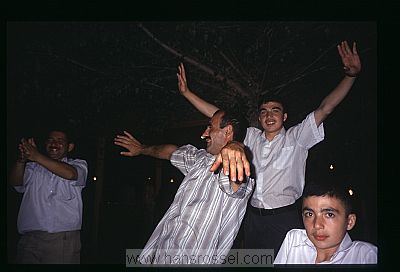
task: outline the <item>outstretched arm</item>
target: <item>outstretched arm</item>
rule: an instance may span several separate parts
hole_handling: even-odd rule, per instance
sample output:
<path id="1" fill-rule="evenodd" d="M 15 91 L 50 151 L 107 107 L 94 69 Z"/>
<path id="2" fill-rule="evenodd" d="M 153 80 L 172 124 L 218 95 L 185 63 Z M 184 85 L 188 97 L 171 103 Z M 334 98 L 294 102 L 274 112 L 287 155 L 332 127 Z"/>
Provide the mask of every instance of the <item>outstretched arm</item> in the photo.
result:
<path id="1" fill-rule="evenodd" d="M 207 102 L 196 95 L 188 88 L 187 83 L 184 66 L 182 62 L 178 67 L 178 71 L 177 75 L 178 79 L 178 88 L 181 94 L 198 110 L 205 115 L 211 118 L 213 115 L 219 108 Z"/>
<path id="2" fill-rule="evenodd" d="M 114 144 L 122 147 L 127 149 L 129 151 L 123 151 L 119 153 L 124 156 L 128 156 L 133 157 L 131 156 L 145 155 L 150 156 L 161 159 L 165 159 L 169 160 L 173 152 L 177 149 L 176 145 L 169 144 L 149 146 L 143 145 L 128 132 L 124 130 L 124 135 L 117 135 L 114 139 Z"/>
<path id="3" fill-rule="evenodd" d="M 314 115 L 317 126 L 319 126 L 326 118 L 345 97 L 348 93 L 353 85 L 357 76 L 361 70 L 361 62 L 357 51 L 355 42 L 353 43 L 352 50 L 348 45 L 347 41 L 343 41 L 337 46 L 339 54 L 341 58 L 344 68 L 345 72 L 345 76 L 335 89 L 327 96 L 323 100 L 318 108 L 315 110 Z"/>

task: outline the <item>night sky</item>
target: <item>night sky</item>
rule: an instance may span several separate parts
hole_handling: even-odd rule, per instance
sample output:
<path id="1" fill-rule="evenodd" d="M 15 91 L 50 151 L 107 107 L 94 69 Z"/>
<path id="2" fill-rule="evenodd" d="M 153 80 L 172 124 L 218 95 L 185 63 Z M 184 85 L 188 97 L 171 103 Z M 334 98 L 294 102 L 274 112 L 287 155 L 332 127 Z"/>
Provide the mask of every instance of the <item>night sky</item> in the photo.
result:
<path id="1" fill-rule="evenodd" d="M 250 120 L 254 122 L 254 101 L 263 92 L 278 93 L 285 97 L 289 111 L 288 127 L 299 122 L 320 103 L 342 78 L 343 74 L 339 56 L 335 47 L 341 40 L 356 41 L 363 66 L 362 72 L 349 94 L 324 123 L 325 140 L 311 149 L 307 162 L 306 180 L 336 180 L 354 191 L 354 198 L 358 219 L 351 238 L 377 243 L 377 27 L 375 22 L 323 22 L 277 22 L 208 21 L 162 22 L 147 21 L 142 23 L 161 43 L 156 42 L 135 22 L 7 22 L 7 166 L 9 170 L 15 159 L 19 138 L 32 136 L 43 144 L 43 128 L 62 122 L 72 126 L 77 137 L 77 149 L 74 155 L 89 161 L 89 173 L 87 187 L 83 190 L 84 208 L 84 222 L 82 228 L 82 263 L 124 263 L 125 248 L 142 248 L 157 223 L 171 202 L 183 176 L 167 162 L 143 156 L 128 158 L 119 156 L 121 149 L 113 145 L 114 136 L 126 129 L 145 144 L 175 143 L 179 145 L 190 143 L 203 148 L 204 144 L 199 138 L 208 120 L 200 114 L 178 93 L 176 74 L 179 62 L 184 62 L 190 88 L 208 101 L 222 107 L 241 107 Z M 21 197 L 11 188 L 7 189 L 8 226 L 7 231 L 8 259 L 12 260 L 18 235 L 16 231 L 16 218 Z M 96 183 L 93 179 L 99 172 L 99 139 L 105 139 L 102 197 L 97 207 L 95 203 Z M 218 73 L 234 80 L 242 87 L 242 93 L 225 82 L 216 80 Z M 161 175 L 161 186 L 155 194 L 152 190 L 157 175 Z M 162 47 L 160 43 L 180 53 L 174 54 Z M 209 67 L 215 73 L 207 73 L 199 64 Z M 94 220 L 94 212 L 98 208 L 101 216 Z M 93 235 L 96 220 L 98 235 Z"/>

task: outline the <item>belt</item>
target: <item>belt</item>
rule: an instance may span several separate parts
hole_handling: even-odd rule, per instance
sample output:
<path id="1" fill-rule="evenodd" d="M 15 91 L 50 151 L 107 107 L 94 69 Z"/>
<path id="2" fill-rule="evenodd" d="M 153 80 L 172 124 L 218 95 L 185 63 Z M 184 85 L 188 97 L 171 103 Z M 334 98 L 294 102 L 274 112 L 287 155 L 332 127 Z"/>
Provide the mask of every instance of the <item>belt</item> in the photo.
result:
<path id="1" fill-rule="evenodd" d="M 248 205 L 250 206 L 250 210 L 255 214 L 262 216 L 269 215 L 280 214 L 286 212 L 291 211 L 296 209 L 296 202 L 287 206 L 277 208 L 273 209 L 266 209 L 253 207 L 252 205 Z"/>

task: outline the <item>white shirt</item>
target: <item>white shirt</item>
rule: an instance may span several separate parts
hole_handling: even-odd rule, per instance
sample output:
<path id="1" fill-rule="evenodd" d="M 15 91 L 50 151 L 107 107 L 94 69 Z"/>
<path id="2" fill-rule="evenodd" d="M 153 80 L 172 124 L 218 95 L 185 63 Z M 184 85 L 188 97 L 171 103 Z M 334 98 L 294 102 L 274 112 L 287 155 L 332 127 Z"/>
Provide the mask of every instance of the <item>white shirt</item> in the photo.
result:
<path id="1" fill-rule="evenodd" d="M 252 154 L 252 163 L 255 169 L 256 186 L 251 201 L 251 205 L 258 208 L 271 209 L 286 206 L 294 203 L 302 194 L 305 182 L 305 173 L 306 161 L 309 149 L 324 139 L 324 130 L 322 122 L 317 128 L 314 116 L 314 112 L 312 112 L 300 123 L 291 127 L 287 130 L 283 127 L 279 133 L 272 141 L 268 141 L 265 136 L 265 132 L 253 127 L 248 128 L 244 144 L 248 147 Z"/>
<path id="2" fill-rule="evenodd" d="M 274 264 L 315 264 L 317 252 L 315 247 L 308 237 L 305 229 L 293 229 L 288 232 L 274 261 Z M 348 233 L 347 232 L 338 248 L 336 253 L 332 256 L 330 260 L 319 263 L 317 264 L 377 264 L 377 247 L 371 243 L 360 241 L 352 241 Z"/>
<path id="3" fill-rule="evenodd" d="M 69 180 L 61 178 L 36 162 L 27 162 L 25 168 L 23 180 L 23 185 L 14 187 L 19 193 L 24 193 L 20 207 L 17 222 L 18 230 L 21 234 L 31 231 L 45 231 L 52 233 L 67 231 L 80 230 L 82 223 L 82 214 L 83 206 L 81 192 L 86 184 L 87 174 L 88 170 L 86 161 L 78 159 L 70 159 L 64 157 L 61 161 L 71 165 L 75 167 L 78 173 L 78 180 Z"/>

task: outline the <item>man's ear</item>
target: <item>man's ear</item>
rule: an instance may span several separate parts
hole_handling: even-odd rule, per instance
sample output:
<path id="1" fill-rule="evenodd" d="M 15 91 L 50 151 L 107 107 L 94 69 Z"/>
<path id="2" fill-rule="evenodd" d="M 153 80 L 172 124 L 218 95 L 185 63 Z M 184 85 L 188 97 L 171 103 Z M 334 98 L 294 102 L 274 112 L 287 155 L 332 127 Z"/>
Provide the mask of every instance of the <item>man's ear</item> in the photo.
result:
<path id="1" fill-rule="evenodd" d="M 71 152 L 74 148 L 75 147 L 74 143 L 69 143 L 68 146 L 68 152 Z"/>
<path id="2" fill-rule="evenodd" d="M 285 122 L 288 116 L 287 117 L 287 113 L 284 113 L 283 118 L 284 123 Z"/>
<path id="3" fill-rule="evenodd" d="M 347 220 L 347 229 L 348 231 L 352 229 L 355 225 L 356 221 L 356 214 L 349 214 Z"/>
<path id="4" fill-rule="evenodd" d="M 228 125 L 224 128 L 225 130 L 225 134 L 228 139 L 229 137 L 229 140 L 233 140 L 233 129 L 232 125 Z"/>

